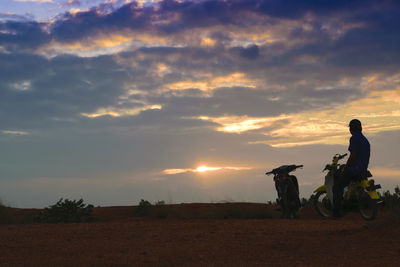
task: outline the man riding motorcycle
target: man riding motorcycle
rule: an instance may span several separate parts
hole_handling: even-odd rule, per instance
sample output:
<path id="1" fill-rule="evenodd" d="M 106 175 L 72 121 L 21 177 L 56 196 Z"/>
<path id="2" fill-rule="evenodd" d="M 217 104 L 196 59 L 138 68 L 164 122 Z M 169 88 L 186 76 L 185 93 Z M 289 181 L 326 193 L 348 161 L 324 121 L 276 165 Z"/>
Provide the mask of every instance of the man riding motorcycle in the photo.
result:
<path id="1" fill-rule="evenodd" d="M 366 137 L 362 133 L 362 126 L 360 121 L 356 119 L 352 119 L 349 124 L 349 130 L 352 135 L 349 142 L 350 143 L 348 149 L 350 153 L 350 157 L 348 159 L 344 169 L 341 173 L 337 173 L 335 176 L 333 188 L 333 202 L 334 206 L 333 211 L 333 217 L 341 217 L 341 203 L 343 199 L 343 192 L 345 187 L 353 180 L 359 179 L 362 174 L 367 171 L 368 166 L 370 157 L 370 144 Z"/>

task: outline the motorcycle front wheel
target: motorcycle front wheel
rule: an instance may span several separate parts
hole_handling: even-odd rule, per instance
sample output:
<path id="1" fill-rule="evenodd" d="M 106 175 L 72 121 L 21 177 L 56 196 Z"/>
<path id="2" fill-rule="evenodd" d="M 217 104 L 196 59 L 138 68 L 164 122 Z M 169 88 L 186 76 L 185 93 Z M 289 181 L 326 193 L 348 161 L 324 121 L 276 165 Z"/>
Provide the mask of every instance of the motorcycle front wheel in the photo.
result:
<path id="1" fill-rule="evenodd" d="M 357 195 L 358 208 L 362 218 L 368 221 L 370 220 L 374 220 L 376 218 L 377 210 L 377 204 L 375 200 L 371 199 L 371 198 L 368 193 L 363 190 L 360 190 L 360 191 Z"/>
<path id="2" fill-rule="evenodd" d="M 321 192 L 319 192 L 315 195 L 314 202 L 314 206 L 317 212 L 323 217 L 327 218 L 332 216 L 332 206 L 330 201 L 327 195 L 327 192 L 325 191 Z"/>

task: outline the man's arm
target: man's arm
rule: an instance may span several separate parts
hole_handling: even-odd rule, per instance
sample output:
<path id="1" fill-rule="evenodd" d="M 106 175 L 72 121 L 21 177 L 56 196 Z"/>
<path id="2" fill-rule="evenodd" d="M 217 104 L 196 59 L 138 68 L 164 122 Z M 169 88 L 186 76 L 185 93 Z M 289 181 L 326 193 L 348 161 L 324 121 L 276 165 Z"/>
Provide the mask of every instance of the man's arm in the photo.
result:
<path id="1" fill-rule="evenodd" d="M 353 151 L 350 151 L 350 155 L 346 163 L 345 170 L 349 168 L 350 166 L 354 165 L 355 162 L 357 157 L 357 152 Z"/>

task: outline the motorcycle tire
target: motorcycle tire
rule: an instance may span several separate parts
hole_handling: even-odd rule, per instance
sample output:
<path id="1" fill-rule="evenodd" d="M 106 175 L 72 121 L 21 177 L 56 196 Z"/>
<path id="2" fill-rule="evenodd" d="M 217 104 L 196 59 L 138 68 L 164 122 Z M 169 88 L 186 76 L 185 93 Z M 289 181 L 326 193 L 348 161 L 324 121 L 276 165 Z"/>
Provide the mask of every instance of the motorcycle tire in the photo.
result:
<path id="1" fill-rule="evenodd" d="M 290 218 L 290 211 L 289 202 L 286 196 L 285 196 L 281 198 L 280 203 L 282 214 L 281 218 Z"/>
<path id="2" fill-rule="evenodd" d="M 297 214 L 296 213 L 298 209 L 294 206 L 296 206 L 295 203 L 293 203 L 286 197 L 281 198 L 280 203 L 282 214 L 281 218 L 292 219 L 298 218 Z"/>
<path id="3" fill-rule="evenodd" d="M 314 200 L 314 207 L 319 214 L 323 217 L 328 218 L 332 216 L 332 212 L 333 208 L 331 203 L 327 195 L 327 192 L 325 191 L 321 192 L 319 192 L 315 195 Z"/>
<path id="4" fill-rule="evenodd" d="M 363 219 L 368 221 L 373 220 L 376 218 L 378 208 L 377 206 L 377 202 L 370 197 L 368 193 L 363 190 L 360 190 L 357 195 L 357 201 L 358 207 L 360 214 Z"/>

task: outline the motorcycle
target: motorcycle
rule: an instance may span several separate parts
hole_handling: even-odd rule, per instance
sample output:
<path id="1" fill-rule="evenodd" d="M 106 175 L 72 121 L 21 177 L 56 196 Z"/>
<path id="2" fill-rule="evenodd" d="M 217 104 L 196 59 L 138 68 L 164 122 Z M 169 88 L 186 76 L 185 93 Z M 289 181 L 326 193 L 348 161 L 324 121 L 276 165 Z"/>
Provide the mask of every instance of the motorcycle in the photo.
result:
<path id="1" fill-rule="evenodd" d="M 283 218 L 297 218 L 297 213 L 301 206 L 301 203 L 299 197 L 299 193 L 298 184 L 296 176 L 288 174 L 293 171 L 294 171 L 298 168 L 302 168 L 304 165 L 284 165 L 270 171 L 265 174 L 268 175 L 274 175 L 273 179 L 275 183 L 275 185 L 278 195 L 277 203 L 279 204 L 281 209 Z"/>
<path id="2" fill-rule="evenodd" d="M 378 184 L 375 184 L 375 180 L 371 179 L 372 175 L 369 171 L 365 171 L 357 180 L 353 181 L 344 189 L 343 202 L 342 206 L 343 212 L 349 210 L 353 210 L 355 209 L 359 211 L 362 218 L 366 220 L 372 220 L 376 217 L 378 208 L 377 207 L 380 197 L 376 190 L 382 187 Z M 339 164 L 339 161 L 347 156 L 347 153 L 342 155 L 338 154 L 334 155 L 331 163 L 326 165 L 323 172 L 328 170 L 324 184 L 314 190 L 315 195 L 314 200 L 314 206 L 317 212 L 323 217 L 327 218 L 332 216 L 333 208 L 333 193 L 334 177 L 342 172 L 345 166 L 344 164 Z"/>

